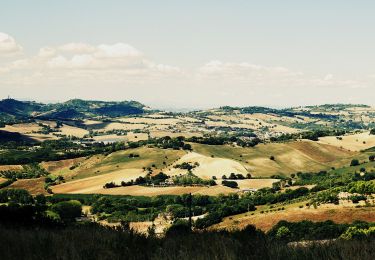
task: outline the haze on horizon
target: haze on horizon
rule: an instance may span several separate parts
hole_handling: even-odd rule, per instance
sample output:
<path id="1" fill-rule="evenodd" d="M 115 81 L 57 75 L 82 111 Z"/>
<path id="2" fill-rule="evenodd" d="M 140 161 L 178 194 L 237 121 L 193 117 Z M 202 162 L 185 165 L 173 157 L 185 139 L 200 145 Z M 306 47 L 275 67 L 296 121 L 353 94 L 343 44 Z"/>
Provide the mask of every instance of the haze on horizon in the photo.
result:
<path id="1" fill-rule="evenodd" d="M 288 0 L 284 1 L 220 1 L 216 0 L 198 1 L 145 1 L 88 0 L 44 1 L 4 0 L 0 6 L 0 99 L 10 95 L 15 98 L 42 101 L 63 101 L 74 98 L 102 100 L 136 100 L 153 107 L 162 108 L 207 108 L 225 105 L 241 106 L 258 105 L 280 107 L 329 103 L 359 103 L 375 105 L 375 17 L 373 13 L 375 2 L 367 0 L 359 2 L 347 0 L 309 1 Z"/>

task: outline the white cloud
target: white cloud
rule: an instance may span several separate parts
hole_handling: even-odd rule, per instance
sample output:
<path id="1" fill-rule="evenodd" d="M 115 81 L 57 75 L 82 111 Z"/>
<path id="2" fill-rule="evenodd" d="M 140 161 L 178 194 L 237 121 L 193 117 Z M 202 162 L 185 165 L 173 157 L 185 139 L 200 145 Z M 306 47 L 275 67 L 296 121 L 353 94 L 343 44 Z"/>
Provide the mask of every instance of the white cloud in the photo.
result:
<path id="1" fill-rule="evenodd" d="M 324 78 L 324 80 L 328 81 L 333 79 L 333 75 L 331 74 L 327 74 Z"/>
<path id="2" fill-rule="evenodd" d="M 51 47 L 44 47 L 39 50 L 38 57 L 43 58 L 50 58 L 56 55 L 57 53 L 56 49 Z"/>
<path id="3" fill-rule="evenodd" d="M 177 75 L 183 75 L 182 70 L 174 66 L 157 63 L 148 59 L 138 50 L 132 46 L 124 43 L 92 45 L 81 43 L 69 43 L 54 47 L 52 46 L 41 47 L 37 55 L 26 58 L 22 62 L 22 66 L 15 64 L 22 61 L 18 61 L 11 62 L 0 68 L 0 72 L 4 83 L 18 85 L 22 84 L 29 85 L 47 84 L 51 85 L 55 85 L 57 81 L 65 82 L 68 84 L 80 84 L 83 86 L 88 86 L 94 84 L 102 84 L 113 83 L 120 84 L 126 82 L 130 82 L 135 85 L 144 84 L 155 84 L 156 81 L 165 80 L 169 77 L 173 78 Z"/>
<path id="4" fill-rule="evenodd" d="M 98 46 L 97 49 L 96 55 L 97 57 L 106 58 L 120 58 L 133 57 L 137 57 L 142 56 L 142 53 L 133 47 L 127 44 L 121 43 L 117 43 L 112 45 L 103 44 Z"/>
<path id="5" fill-rule="evenodd" d="M 310 75 L 283 67 L 258 65 L 247 62 L 228 62 L 216 60 L 211 61 L 195 69 L 187 70 L 167 64 L 162 64 L 150 59 L 139 50 L 130 45 L 123 43 L 92 45 L 85 43 L 69 43 L 57 46 L 43 46 L 36 55 L 22 58 L 0 65 L 0 78 L 3 92 L 12 94 L 16 91 L 28 98 L 38 97 L 43 94 L 46 99 L 58 98 L 63 99 L 75 97 L 102 99 L 135 99 L 148 103 L 182 106 L 198 106 L 203 107 L 225 105 L 268 105 L 272 104 L 285 105 L 327 102 L 345 102 L 345 98 L 353 96 L 354 88 L 371 88 L 371 78 L 360 80 L 344 79 L 332 74 L 318 75 Z M 355 91 L 358 96 L 366 92 L 363 100 L 374 100 L 373 91 Z"/>
<path id="6" fill-rule="evenodd" d="M 14 55 L 19 53 L 22 51 L 22 47 L 16 42 L 14 38 L 9 35 L 5 33 L 0 32 L 0 55 Z"/>
<path id="7" fill-rule="evenodd" d="M 58 49 L 62 51 L 74 53 L 91 53 L 95 51 L 96 50 L 95 46 L 90 45 L 85 43 L 80 43 L 72 42 L 74 43 L 69 43 L 59 46 Z"/>
<path id="8" fill-rule="evenodd" d="M 241 85 L 251 87 L 261 87 L 273 89 L 286 87 L 291 88 L 314 87 L 312 88 L 325 87 L 365 87 L 366 84 L 362 82 L 354 80 L 335 79 L 332 74 L 328 74 L 322 77 L 307 75 L 301 72 L 291 70 L 284 67 L 279 67 L 265 66 L 244 62 L 234 63 L 215 60 L 207 63 L 198 69 L 197 78 L 202 81 L 208 80 L 216 82 L 216 84 L 233 85 Z"/>

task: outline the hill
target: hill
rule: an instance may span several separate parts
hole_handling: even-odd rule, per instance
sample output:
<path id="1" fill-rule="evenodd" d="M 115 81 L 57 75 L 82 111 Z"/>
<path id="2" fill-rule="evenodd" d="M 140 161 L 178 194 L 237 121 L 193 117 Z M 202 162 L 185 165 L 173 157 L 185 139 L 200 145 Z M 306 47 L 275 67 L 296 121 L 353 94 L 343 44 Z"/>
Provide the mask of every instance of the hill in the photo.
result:
<path id="1" fill-rule="evenodd" d="M 54 120 L 82 119 L 94 117 L 114 117 L 143 114 L 145 111 L 145 106 L 139 102 L 133 101 L 112 102 L 100 101 L 89 101 L 77 99 L 70 100 L 62 103 L 49 104 L 45 104 L 28 101 L 20 101 L 12 99 L 5 99 L 0 101 L 0 114 L 3 119 L 17 119 L 34 118 Z"/>
<path id="2" fill-rule="evenodd" d="M 269 177 L 273 175 L 289 175 L 300 171 L 304 172 L 309 171 L 317 171 L 330 169 L 332 167 L 341 167 L 349 164 L 351 160 L 356 153 L 332 145 L 322 144 L 307 140 L 294 141 L 283 143 L 276 143 L 260 144 L 252 148 L 246 148 L 229 146 L 192 144 L 193 150 L 208 157 L 223 158 L 234 160 L 242 164 L 253 176 L 260 177 Z M 365 155 L 358 154 L 364 158 Z"/>

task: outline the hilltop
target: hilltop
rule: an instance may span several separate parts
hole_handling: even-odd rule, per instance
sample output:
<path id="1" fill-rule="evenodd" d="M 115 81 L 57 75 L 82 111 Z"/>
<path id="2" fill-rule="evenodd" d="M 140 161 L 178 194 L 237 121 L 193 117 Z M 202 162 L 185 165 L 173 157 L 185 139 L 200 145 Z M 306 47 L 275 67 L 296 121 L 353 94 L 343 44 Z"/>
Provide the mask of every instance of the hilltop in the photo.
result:
<path id="1" fill-rule="evenodd" d="M 114 117 L 137 114 L 141 114 L 145 112 L 145 106 L 139 102 L 133 101 L 112 102 L 100 101 L 90 101 L 78 99 L 70 100 L 62 103 L 48 104 L 39 103 L 32 101 L 20 101 L 13 99 L 5 99 L 0 101 L 0 114 L 2 118 L 9 119 L 23 119 L 30 118 L 41 119 L 62 120 L 81 119 L 99 117 Z"/>

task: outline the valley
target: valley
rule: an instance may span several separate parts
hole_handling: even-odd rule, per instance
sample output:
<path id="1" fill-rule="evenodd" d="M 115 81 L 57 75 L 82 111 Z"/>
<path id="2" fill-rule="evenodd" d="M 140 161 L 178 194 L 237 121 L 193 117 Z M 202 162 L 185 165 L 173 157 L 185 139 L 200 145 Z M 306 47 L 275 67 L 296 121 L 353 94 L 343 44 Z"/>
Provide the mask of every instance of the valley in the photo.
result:
<path id="1" fill-rule="evenodd" d="M 349 224 L 359 220 L 373 223 L 374 191 L 354 192 L 352 186 L 375 179 L 374 151 L 375 143 L 375 109 L 361 105 L 329 105 L 280 109 L 257 107 L 234 108 L 230 107 L 180 113 L 153 110 L 137 102 L 110 102 L 73 100 L 60 104 L 43 104 L 4 99 L 0 104 L 2 118 L 0 132 L 0 185 L 2 191 L 23 190 L 34 196 L 44 194 L 53 204 L 55 200 L 77 200 L 85 206 L 92 217 L 104 225 L 119 226 L 124 220 L 143 233 L 150 228 L 152 223 L 160 223 L 159 231 L 171 226 L 173 221 L 185 221 L 187 214 L 186 195 L 203 203 L 195 202 L 193 209 L 195 229 L 230 230 L 242 229 L 251 224 L 267 233 L 281 221 L 298 222 L 307 219 L 314 222 L 330 221 Z M 351 204 L 338 197 L 343 192 L 349 192 Z M 123 200 L 128 210 L 117 203 Z M 165 217 L 172 220 L 160 221 Z"/>

